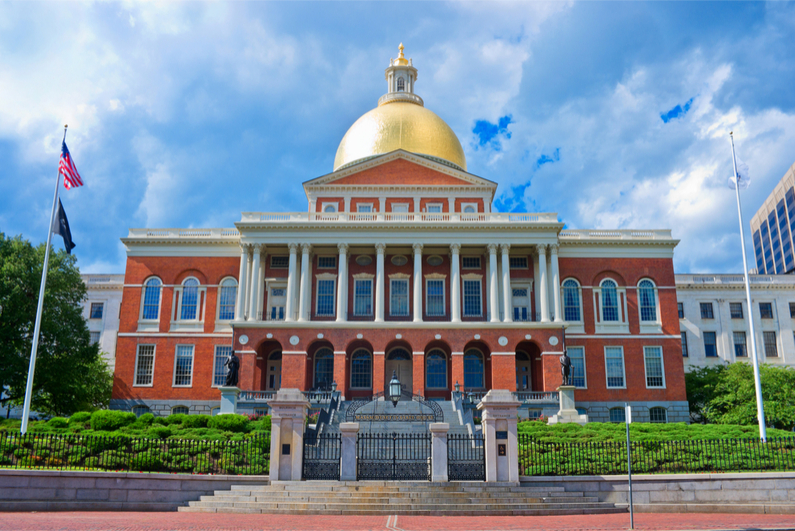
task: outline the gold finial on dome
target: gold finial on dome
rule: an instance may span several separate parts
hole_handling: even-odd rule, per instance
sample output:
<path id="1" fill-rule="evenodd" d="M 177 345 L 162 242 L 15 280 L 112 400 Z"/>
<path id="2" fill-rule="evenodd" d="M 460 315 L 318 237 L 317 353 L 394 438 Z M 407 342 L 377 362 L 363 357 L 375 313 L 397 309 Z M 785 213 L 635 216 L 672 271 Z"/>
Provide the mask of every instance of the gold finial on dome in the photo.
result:
<path id="1" fill-rule="evenodd" d="M 399 46 L 399 55 L 394 64 L 404 66 L 409 64 L 409 62 L 404 56 L 404 46 L 402 42 L 401 42 Z"/>

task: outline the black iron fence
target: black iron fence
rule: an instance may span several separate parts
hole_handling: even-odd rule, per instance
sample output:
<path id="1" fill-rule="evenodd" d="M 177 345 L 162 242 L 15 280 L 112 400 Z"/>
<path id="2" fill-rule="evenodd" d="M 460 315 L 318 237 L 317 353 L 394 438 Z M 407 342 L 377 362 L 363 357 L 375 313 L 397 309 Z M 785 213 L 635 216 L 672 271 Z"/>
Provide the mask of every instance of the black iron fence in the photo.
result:
<path id="1" fill-rule="evenodd" d="M 365 432 L 358 434 L 357 443 L 357 480 L 402 480 L 431 481 L 431 433 L 390 434 Z"/>
<path id="2" fill-rule="evenodd" d="M 217 441 L 115 437 L 38 434 L 0 434 L 0 467 L 73 470 L 136 471 L 176 473 L 250 475 L 268 474 L 270 457 L 270 432 L 263 432 L 239 441 Z"/>
<path id="3" fill-rule="evenodd" d="M 302 475 L 304 480 L 340 480 L 341 437 L 340 433 L 325 433 L 317 434 L 309 429 L 304 435 L 303 446 L 303 454 Z"/>
<path id="4" fill-rule="evenodd" d="M 632 474 L 750 472 L 795 471 L 795 438 L 769 439 L 765 444 L 758 439 L 729 439 L 632 442 Z M 567 443 L 540 442 L 527 434 L 518 434 L 520 476 L 600 475 L 627 474 L 626 442 Z"/>
<path id="5" fill-rule="evenodd" d="M 485 447 L 483 434 L 477 433 L 472 435 L 466 434 L 448 434 L 447 442 L 448 460 L 448 480 L 453 481 L 485 481 L 486 477 L 485 466 Z"/>

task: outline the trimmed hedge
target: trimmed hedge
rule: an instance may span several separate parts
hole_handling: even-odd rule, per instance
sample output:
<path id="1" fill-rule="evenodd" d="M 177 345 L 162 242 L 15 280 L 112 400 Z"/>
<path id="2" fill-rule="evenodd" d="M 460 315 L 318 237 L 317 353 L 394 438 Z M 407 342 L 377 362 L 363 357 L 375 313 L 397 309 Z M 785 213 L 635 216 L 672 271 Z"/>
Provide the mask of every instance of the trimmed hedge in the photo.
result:
<path id="1" fill-rule="evenodd" d="M 133 423 L 138 419 L 134 413 L 111 410 L 99 410 L 92 413 L 90 420 L 92 429 L 96 431 L 115 431 L 123 427 Z"/>

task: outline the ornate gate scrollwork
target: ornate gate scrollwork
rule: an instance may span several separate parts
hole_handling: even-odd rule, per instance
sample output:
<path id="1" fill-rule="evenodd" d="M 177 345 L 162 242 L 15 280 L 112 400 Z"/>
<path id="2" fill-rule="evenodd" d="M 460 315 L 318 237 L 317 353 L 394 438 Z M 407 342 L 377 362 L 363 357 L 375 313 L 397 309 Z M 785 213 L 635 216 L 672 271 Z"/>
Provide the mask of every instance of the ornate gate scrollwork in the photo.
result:
<path id="1" fill-rule="evenodd" d="M 444 422 L 444 414 L 439 404 L 435 401 L 431 400 L 426 400 L 422 395 L 416 395 L 404 390 L 402 393 L 402 397 L 418 403 L 425 409 L 431 410 L 427 413 L 413 414 L 392 414 L 385 412 L 381 413 L 363 414 L 357 414 L 357 411 L 361 408 L 384 397 L 384 392 L 378 393 L 364 399 L 355 400 L 351 402 L 346 411 L 346 422 L 363 422 L 374 421 L 397 422 L 405 421 L 412 422 L 422 421 L 423 422 Z"/>

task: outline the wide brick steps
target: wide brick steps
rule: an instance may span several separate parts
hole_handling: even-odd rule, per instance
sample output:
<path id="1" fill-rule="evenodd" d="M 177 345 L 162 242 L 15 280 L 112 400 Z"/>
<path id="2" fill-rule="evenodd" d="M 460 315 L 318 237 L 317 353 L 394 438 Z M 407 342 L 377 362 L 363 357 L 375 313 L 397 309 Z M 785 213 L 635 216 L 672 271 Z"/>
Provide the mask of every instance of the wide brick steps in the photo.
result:
<path id="1" fill-rule="evenodd" d="M 234 486 L 228 491 L 217 491 L 211 496 L 202 496 L 199 501 L 191 501 L 187 507 L 180 507 L 178 511 L 189 512 L 303 514 L 380 515 L 525 515 L 586 514 L 626 512 L 626 508 L 598 501 L 596 497 L 585 496 L 583 492 L 566 492 L 563 487 L 522 487 L 509 483 L 488 484 L 471 482 L 451 483 L 405 482 L 314 482 L 276 482 L 267 486 Z"/>

